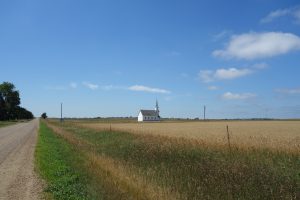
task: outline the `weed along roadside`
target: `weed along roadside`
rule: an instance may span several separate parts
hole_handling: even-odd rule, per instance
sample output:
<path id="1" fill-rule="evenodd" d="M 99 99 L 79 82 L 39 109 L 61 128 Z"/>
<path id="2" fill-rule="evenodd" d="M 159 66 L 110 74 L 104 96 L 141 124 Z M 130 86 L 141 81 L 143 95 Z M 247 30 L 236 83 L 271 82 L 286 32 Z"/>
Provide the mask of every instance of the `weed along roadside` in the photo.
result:
<path id="1" fill-rule="evenodd" d="M 47 193 L 57 199 L 68 199 L 63 195 L 69 195 L 69 199 L 233 199 L 296 199 L 299 185 L 299 155 L 281 151 L 276 152 L 265 149 L 238 149 L 231 144 L 230 149 L 226 146 L 215 146 L 194 140 L 154 135 L 139 135 L 126 132 L 110 130 L 95 130 L 81 127 L 76 123 L 70 123 L 66 122 L 61 125 L 52 121 L 42 121 L 36 155 L 38 169 L 48 184 Z"/>

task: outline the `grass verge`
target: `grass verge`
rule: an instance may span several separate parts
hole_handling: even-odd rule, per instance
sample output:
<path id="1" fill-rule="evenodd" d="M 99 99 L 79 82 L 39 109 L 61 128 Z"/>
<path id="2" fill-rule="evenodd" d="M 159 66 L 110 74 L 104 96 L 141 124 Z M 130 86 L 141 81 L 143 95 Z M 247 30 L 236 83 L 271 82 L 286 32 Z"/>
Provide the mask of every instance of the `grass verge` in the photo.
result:
<path id="1" fill-rule="evenodd" d="M 3 127 L 16 124 L 18 122 L 16 121 L 0 121 L 0 128 Z"/>
<path id="2" fill-rule="evenodd" d="M 88 199 L 87 190 L 87 181 L 83 171 L 79 169 L 79 164 L 83 158 L 77 154 L 73 151 L 73 147 L 63 139 L 54 134 L 52 130 L 48 128 L 44 122 L 41 122 L 40 125 L 39 135 L 35 153 L 37 169 L 48 185 L 45 191 L 45 196 L 50 199 L 74 199 L 79 200 L 84 199 Z"/>

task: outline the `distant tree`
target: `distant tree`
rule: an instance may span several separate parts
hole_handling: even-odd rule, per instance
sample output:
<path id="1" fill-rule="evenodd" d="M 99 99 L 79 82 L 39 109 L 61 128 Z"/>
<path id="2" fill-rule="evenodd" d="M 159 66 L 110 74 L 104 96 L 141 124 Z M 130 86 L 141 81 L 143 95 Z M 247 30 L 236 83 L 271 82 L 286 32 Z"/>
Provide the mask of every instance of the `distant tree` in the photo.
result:
<path id="1" fill-rule="evenodd" d="M 0 84 L 0 97 L 1 95 L 3 102 L 4 100 L 4 107 L 6 115 L 4 118 L 9 119 L 15 119 L 17 118 L 16 107 L 20 104 L 19 91 L 16 90 L 14 84 L 7 82 L 2 82 L 4 83 Z"/>
<path id="2" fill-rule="evenodd" d="M 26 109 L 22 107 L 17 106 L 16 108 L 17 118 L 18 119 L 33 119 L 34 117 L 32 113 Z"/>
<path id="3" fill-rule="evenodd" d="M 3 82 L 0 86 L 0 120 L 5 120 L 26 119 L 31 119 L 33 118 L 33 114 L 29 111 L 19 106 L 21 102 L 20 101 L 19 91 L 15 88 L 14 84 L 7 82 Z"/>
<path id="4" fill-rule="evenodd" d="M 44 119 L 48 118 L 47 117 L 47 114 L 45 113 L 44 113 L 40 116 Z"/>
<path id="5" fill-rule="evenodd" d="M 0 121 L 3 120 L 7 120 L 7 112 L 5 106 L 5 102 L 1 92 L 0 93 Z"/>

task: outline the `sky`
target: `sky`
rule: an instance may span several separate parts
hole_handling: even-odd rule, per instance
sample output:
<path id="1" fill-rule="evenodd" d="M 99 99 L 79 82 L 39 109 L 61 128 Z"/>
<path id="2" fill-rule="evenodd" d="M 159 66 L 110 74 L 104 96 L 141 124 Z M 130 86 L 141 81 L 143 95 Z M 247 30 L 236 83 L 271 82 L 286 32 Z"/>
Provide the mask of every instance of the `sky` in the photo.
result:
<path id="1" fill-rule="evenodd" d="M 114 117 L 137 116 L 140 109 L 153 109 L 157 98 L 160 108 L 161 117 L 202 118 L 204 104 L 206 108 L 206 117 L 211 119 L 230 118 L 300 118 L 300 0 L 263 0 L 225 1 L 209 0 L 205 1 L 189 0 L 55 0 L 48 1 L 34 0 L 0 0 L 0 82 L 12 82 L 20 92 L 22 106 L 33 112 L 35 116 L 39 116 L 45 111 L 49 117 L 60 117 L 60 103 L 63 102 L 63 116 L 68 117 Z"/>

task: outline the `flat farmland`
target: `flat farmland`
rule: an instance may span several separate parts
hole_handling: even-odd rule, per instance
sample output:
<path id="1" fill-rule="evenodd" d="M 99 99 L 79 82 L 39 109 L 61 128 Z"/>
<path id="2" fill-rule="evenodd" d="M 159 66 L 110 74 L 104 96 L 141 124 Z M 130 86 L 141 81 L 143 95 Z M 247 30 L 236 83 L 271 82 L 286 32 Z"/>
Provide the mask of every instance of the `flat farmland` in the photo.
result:
<path id="1" fill-rule="evenodd" d="M 58 200 L 67 195 L 71 197 L 76 196 L 81 199 L 201 199 L 299 199 L 299 131 L 299 122 L 295 121 L 217 121 L 195 122 L 172 122 L 144 123 L 112 121 L 70 120 L 61 123 L 57 120 L 46 120 L 41 123 L 38 157 L 48 159 L 39 159 L 40 170 L 44 173 L 51 187 L 46 190 Z M 226 128 L 228 124 L 229 130 L 229 141 Z M 72 184 L 65 185 L 66 180 Z M 52 163 L 60 163 L 54 167 Z"/>
<path id="2" fill-rule="evenodd" d="M 215 145 L 228 145 L 227 131 L 225 127 L 229 126 L 229 131 L 230 141 L 232 145 L 242 148 L 270 148 L 279 150 L 300 151 L 300 121 L 217 121 L 195 122 L 169 122 L 147 123 L 109 123 L 78 121 L 75 123 L 80 126 L 97 130 L 110 130 L 128 132 L 136 134 L 147 134 L 181 138 L 191 139 L 208 144 Z"/>

